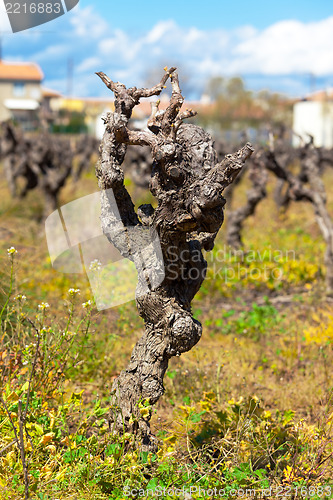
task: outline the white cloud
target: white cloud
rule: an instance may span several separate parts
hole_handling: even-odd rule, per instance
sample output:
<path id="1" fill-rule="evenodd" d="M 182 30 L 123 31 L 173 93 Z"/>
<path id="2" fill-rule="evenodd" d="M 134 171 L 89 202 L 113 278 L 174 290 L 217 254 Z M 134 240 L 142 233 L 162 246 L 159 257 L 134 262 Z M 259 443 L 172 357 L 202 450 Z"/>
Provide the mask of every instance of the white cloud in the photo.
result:
<path id="1" fill-rule="evenodd" d="M 321 75 L 333 73 L 333 16 L 321 21 L 307 24 L 291 20 L 279 22 L 262 31 L 249 36 L 248 39 L 238 44 L 233 51 L 234 56 L 233 67 L 238 70 L 260 72 L 268 74 L 286 74 L 296 72 L 311 72 Z"/>
<path id="2" fill-rule="evenodd" d="M 107 61 L 105 71 L 118 78 L 128 76 L 130 80 L 128 84 L 142 84 L 147 73 L 154 67 L 166 61 L 177 64 L 184 63 L 194 83 L 202 88 L 209 77 L 220 74 L 226 75 L 256 73 L 262 73 L 268 75 L 282 75 L 313 72 L 322 75 L 333 73 L 333 45 L 331 41 L 333 30 L 333 17 L 314 23 L 303 23 L 291 20 L 280 22 L 260 31 L 250 26 L 244 26 L 234 30 L 201 30 L 195 27 L 181 28 L 172 20 L 160 21 L 148 33 L 135 37 L 122 30 L 110 31 L 111 35 L 101 40 L 97 49 L 96 59 L 100 58 L 100 68 Z"/>
<path id="3" fill-rule="evenodd" d="M 100 64 L 100 60 L 98 57 L 94 56 L 95 57 L 87 57 L 89 58 L 83 60 L 76 68 L 76 72 L 79 73 L 83 73 L 88 71 L 92 71 L 96 72 L 99 64 Z"/>
<path id="4" fill-rule="evenodd" d="M 176 62 L 183 61 L 193 74 L 194 81 L 202 81 L 216 74 L 233 74 L 262 73 L 268 75 L 281 75 L 313 72 L 320 75 L 333 74 L 333 45 L 331 41 L 333 30 L 333 17 L 314 23 L 304 23 L 288 20 L 274 24 L 265 30 L 259 31 L 249 25 L 231 31 L 221 30 L 206 31 L 195 28 L 182 29 L 171 20 L 158 22 L 146 35 L 135 38 L 121 30 L 117 30 L 108 38 L 100 42 L 101 54 L 106 55 L 113 60 L 115 66 L 121 66 L 122 70 L 131 73 L 140 79 L 145 71 L 165 58 Z"/>
<path id="5" fill-rule="evenodd" d="M 72 34 L 78 38 L 78 39 L 83 38 L 91 40 L 92 39 L 97 39 L 105 35 L 108 31 L 109 27 L 105 20 L 98 14 L 94 10 L 92 6 L 89 6 L 85 8 L 81 8 L 78 6 L 69 17 L 71 25 L 74 27 L 74 31 Z"/>
<path id="6" fill-rule="evenodd" d="M 133 60 L 141 46 L 137 46 L 137 42 L 134 40 L 132 40 L 128 34 L 121 30 L 117 29 L 111 37 L 102 40 L 99 44 L 99 52 L 100 56 L 114 57 L 117 59 L 121 59 L 124 61 L 130 62 Z"/>
<path id="7" fill-rule="evenodd" d="M 56 40 L 52 35 L 40 34 L 40 40 L 35 39 L 32 45 L 23 42 L 23 35 L 12 35 L 5 52 L 10 54 L 10 59 L 30 59 L 40 63 L 46 76 L 45 84 L 51 86 L 63 81 L 61 87 L 65 88 L 67 62 L 70 57 L 74 62 L 74 92 L 83 95 L 98 95 L 109 93 L 95 76 L 95 71 L 103 71 L 111 77 L 128 85 L 141 85 L 156 70 L 166 65 L 179 65 L 188 80 L 189 85 L 201 92 L 210 77 L 218 75 L 235 75 L 264 74 L 272 87 L 274 81 L 281 82 L 285 90 L 288 86 L 288 78 L 277 80 L 276 75 L 306 74 L 313 72 L 318 76 L 333 75 L 333 17 L 311 23 L 302 23 L 296 20 L 287 20 L 276 23 L 263 30 L 258 30 L 251 26 L 242 26 L 233 30 L 218 29 L 212 30 L 204 30 L 197 27 L 182 28 L 171 19 L 161 20 L 148 31 L 138 35 L 119 29 L 114 29 L 96 12 L 92 6 L 84 8 L 78 6 L 72 13 L 61 17 L 53 25 L 57 32 Z M 295 92 L 299 85 L 290 77 L 290 92 Z"/>
<path id="8" fill-rule="evenodd" d="M 164 37 L 169 37 L 177 31 L 177 26 L 173 20 L 166 21 L 160 21 L 149 31 L 144 40 L 147 45 L 153 44 L 152 45 L 162 42 Z"/>
<path id="9" fill-rule="evenodd" d="M 54 44 L 56 45 L 51 45 L 40 51 L 35 53 L 34 56 L 34 60 L 38 61 L 38 63 L 42 65 L 46 64 L 50 61 L 54 61 L 60 58 L 66 57 L 68 53 L 68 48 L 66 44 Z"/>

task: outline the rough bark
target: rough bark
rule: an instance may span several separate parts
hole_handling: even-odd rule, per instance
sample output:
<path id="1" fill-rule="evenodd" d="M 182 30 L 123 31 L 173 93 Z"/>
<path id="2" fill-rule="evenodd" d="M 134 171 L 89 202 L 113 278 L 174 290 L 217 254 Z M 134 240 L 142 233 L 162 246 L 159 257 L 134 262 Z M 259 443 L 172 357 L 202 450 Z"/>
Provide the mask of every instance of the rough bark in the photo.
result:
<path id="1" fill-rule="evenodd" d="M 266 167 L 276 175 L 278 179 L 287 184 L 287 190 L 285 194 L 285 206 L 289 205 L 290 201 L 306 201 L 311 203 L 314 209 L 318 225 L 326 243 L 325 259 L 326 275 L 326 290 L 328 295 L 333 295 L 333 222 L 327 208 L 327 202 L 324 184 L 320 175 L 322 168 L 322 161 L 325 161 L 320 149 L 314 147 L 311 141 L 299 149 L 300 165 L 300 171 L 297 176 L 291 172 L 287 167 L 279 164 L 273 151 L 266 152 Z"/>
<path id="2" fill-rule="evenodd" d="M 309 184 L 311 193 L 311 201 L 313 205 L 318 225 L 326 243 L 326 248 L 324 261 L 326 269 L 326 282 L 327 294 L 333 296 L 333 222 L 327 208 L 327 199 L 324 184 L 320 176 L 320 171 L 322 158 L 319 151 L 311 145 L 306 149 L 306 153 L 302 161 L 303 170 Z"/>
<path id="3" fill-rule="evenodd" d="M 0 131 L 0 157 L 3 158 L 4 169 L 6 178 L 12 197 L 20 196 L 21 197 L 25 196 L 27 191 L 37 186 L 37 179 L 36 175 L 30 167 L 27 161 L 28 149 L 28 144 L 24 139 L 22 134 L 11 125 L 10 122 L 5 122 L 1 124 Z M 21 177 L 25 179 L 25 184 L 21 192 L 18 192 L 17 183 L 17 179 Z"/>
<path id="4" fill-rule="evenodd" d="M 263 172 L 265 169 L 273 173 L 277 181 L 274 193 L 274 198 L 279 208 L 287 209 L 292 201 L 306 201 L 312 204 L 318 225 L 326 243 L 325 257 L 324 261 L 326 269 L 326 288 L 328 296 L 333 294 L 333 225 L 332 218 L 327 208 L 326 192 L 322 177 L 325 167 L 333 165 L 333 156 L 332 151 L 314 147 L 313 137 L 309 135 L 309 141 L 298 148 L 292 148 L 290 144 L 285 142 L 283 135 L 279 134 L 276 139 L 271 132 L 268 148 L 261 148 L 252 157 L 248 168 L 252 185 L 252 189 L 248 191 L 247 203 L 242 207 L 228 214 L 227 241 L 230 246 L 237 248 L 242 245 L 242 225 L 246 218 L 253 214 L 257 206 L 266 196 L 267 173 Z M 294 172 L 298 166 L 298 173 Z"/>
<path id="5" fill-rule="evenodd" d="M 101 218 L 103 231 L 124 257 L 132 259 L 131 248 L 135 245 L 144 247 L 143 228 L 158 234 L 163 255 L 165 274 L 163 282 L 155 288 L 149 284 L 149 292 L 143 295 L 140 292 L 149 270 L 139 273 L 136 300 L 138 311 L 145 324 L 145 332 L 134 348 L 128 367 L 120 373 L 113 385 L 113 403 L 110 415 L 110 424 L 115 432 L 129 431 L 138 435 L 143 450 L 156 450 L 156 443 L 149 426 L 150 415 L 143 415 L 140 409 L 140 401 L 153 405 L 164 394 L 163 379 L 169 359 L 191 349 L 200 340 L 202 328 L 191 312 L 191 301 L 199 289 L 205 277 L 207 265 L 201 249 L 211 250 L 214 245 L 214 239 L 223 222 L 223 207 L 225 203 L 222 192 L 235 178 L 252 152 L 252 147 L 248 144 L 232 155 L 227 155 L 219 164 L 210 135 L 199 127 L 182 122 L 195 114 L 192 110 L 181 111 L 183 99 L 174 67 L 166 71 L 160 83 L 149 89 L 126 88 L 122 83 L 112 81 L 103 73 L 97 73 L 115 96 L 115 112 L 108 114 L 105 120 L 106 130 L 100 146 L 100 158 L 96 168 L 101 194 L 102 211 Z M 124 184 L 124 176 L 121 166 L 124 160 L 127 145 L 149 146 L 152 154 L 153 166 L 150 188 L 158 203 L 156 209 L 149 205 L 140 206 L 137 214 Z M 158 110 L 158 101 L 154 106 L 148 124 L 148 131 L 134 131 L 127 127 L 132 111 L 141 98 L 160 94 L 168 78 L 172 81 L 172 94 L 168 108 L 162 112 Z M 131 230 L 124 230 L 114 216 L 111 199 L 106 190 L 112 189 L 124 226 L 132 226 Z"/>
<path id="6" fill-rule="evenodd" d="M 69 141 L 49 134 L 44 132 L 36 136 L 27 137 L 23 135 L 21 131 L 13 127 L 12 123 L 6 122 L 1 125 L 0 144 L 0 154 L 4 159 L 4 167 L 7 180 L 12 196 L 25 197 L 30 190 L 38 188 L 42 191 L 45 200 L 44 207 L 44 218 L 57 208 L 59 193 L 72 171 L 73 151 Z M 19 191 L 17 183 L 18 179 L 23 179 L 24 183 L 23 187 Z"/>
<path id="7" fill-rule="evenodd" d="M 227 236 L 226 234 L 227 244 L 234 248 L 240 248 L 243 244 L 241 237 L 241 233 L 244 221 L 250 216 L 254 214 L 257 206 L 266 196 L 266 186 L 268 178 L 264 160 L 262 153 L 262 152 L 253 156 L 248 170 L 252 188 L 247 191 L 247 200 L 245 205 L 233 211 L 228 212 Z"/>
<path id="8" fill-rule="evenodd" d="M 76 162 L 76 167 L 73 173 L 74 182 L 78 181 L 84 172 L 88 170 L 92 163 L 92 159 L 96 153 L 98 156 L 99 141 L 92 136 L 85 135 L 79 139 L 72 147 Z"/>

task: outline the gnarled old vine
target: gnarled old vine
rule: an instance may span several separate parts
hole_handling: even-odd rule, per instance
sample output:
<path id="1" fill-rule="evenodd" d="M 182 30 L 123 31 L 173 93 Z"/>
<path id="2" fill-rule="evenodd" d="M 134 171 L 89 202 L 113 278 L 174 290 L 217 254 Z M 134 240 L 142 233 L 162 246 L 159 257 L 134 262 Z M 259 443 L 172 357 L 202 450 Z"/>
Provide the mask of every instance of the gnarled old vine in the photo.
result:
<path id="1" fill-rule="evenodd" d="M 159 84 L 149 89 L 127 88 L 121 83 L 112 81 L 102 72 L 96 73 L 115 95 L 114 113 L 108 113 L 105 119 L 105 131 L 100 148 L 100 158 L 96 168 L 96 173 L 101 191 L 101 221 L 104 233 L 124 257 L 134 260 L 131 248 L 135 245 L 144 247 L 139 236 L 147 231 L 158 235 L 163 256 L 165 277 L 162 282 L 154 288 L 149 282 L 147 271 L 139 272 L 136 301 L 138 310 L 145 323 L 145 332 L 134 348 L 128 367 L 120 373 L 113 385 L 113 403 L 110 415 L 110 423 L 115 432 L 131 432 L 138 434 L 142 450 L 156 450 L 156 441 L 149 428 L 150 411 L 140 411 L 140 402 L 153 405 L 164 393 L 163 380 L 170 358 L 190 350 L 201 338 L 202 326 L 191 314 L 191 301 L 199 289 L 205 277 L 207 265 L 201 250 L 212 250 L 215 238 L 223 222 L 223 209 L 225 201 L 221 193 L 236 177 L 253 150 L 249 143 L 234 154 L 227 155 L 219 164 L 212 139 L 201 127 L 182 122 L 196 114 L 191 110 L 181 110 L 184 99 L 180 89 L 176 68 L 165 69 L 165 73 Z M 121 166 L 124 160 L 127 145 L 150 146 L 154 165 L 149 189 L 158 201 L 156 209 L 149 205 L 142 205 L 135 211 L 131 198 L 124 185 L 124 176 Z M 165 111 L 158 110 L 159 102 L 154 103 L 147 131 L 133 131 L 128 127 L 132 111 L 142 98 L 161 94 L 169 77 L 172 88 L 170 103 Z M 112 190 L 119 212 L 122 224 L 116 220 L 108 190 Z M 139 293 L 148 281 L 149 293 Z"/>
<path id="2" fill-rule="evenodd" d="M 258 204 L 267 197 L 266 185 L 269 179 L 267 174 L 268 170 L 276 177 L 278 181 L 275 191 L 275 200 L 280 208 L 287 209 L 291 202 L 305 201 L 312 204 L 318 225 L 326 244 L 326 248 L 324 261 L 326 269 L 326 291 L 328 296 L 333 296 L 333 221 L 327 205 L 327 197 L 324 183 L 321 177 L 324 165 L 333 165 L 332 152 L 314 146 L 312 136 L 310 141 L 297 149 L 280 142 L 276 146 L 272 139 L 269 149 L 260 147 L 252 157 L 248 167 L 249 178 L 253 186 L 247 193 L 247 200 L 244 205 L 228 213 L 227 242 L 232 248 L 238 248 L 243 245 L 241 234 L 244 221 L 254 213 Z M 299 170 L 297 174 L 293 171 L 298 163 Z"/>

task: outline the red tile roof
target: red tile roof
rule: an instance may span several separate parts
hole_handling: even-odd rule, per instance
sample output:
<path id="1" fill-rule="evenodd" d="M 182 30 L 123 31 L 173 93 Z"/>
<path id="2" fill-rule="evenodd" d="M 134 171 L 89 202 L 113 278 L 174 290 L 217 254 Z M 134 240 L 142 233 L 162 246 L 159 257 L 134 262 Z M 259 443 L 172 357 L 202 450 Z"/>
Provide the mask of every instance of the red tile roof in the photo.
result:
<path id="1" fill-rule="evenodd" d="M 44 77 L 42 71 L 38 65 L 34 63 L 6 63 L 0 60 L 0 80 L 28 81 L 35 81 L 40 82 Z"/>
<path id="2" fill-rule="evenodd" d="M 42 96 L 45 97 L 51 98 L 56 97 L 54 98 L 62 97 L 60 93 L 54 90 L 46 88 L 42 88 Z"/>
<path id="3" fill-rule="evenodd" d="M 308 94 L 304 97 L 297 99 L 297 101 L 305 101 L 303 100 L 310 101 L 332 101 L 333 99 L 333 88 L 326 88 L 328 89 L 315 91 L 309 94 Z"/>

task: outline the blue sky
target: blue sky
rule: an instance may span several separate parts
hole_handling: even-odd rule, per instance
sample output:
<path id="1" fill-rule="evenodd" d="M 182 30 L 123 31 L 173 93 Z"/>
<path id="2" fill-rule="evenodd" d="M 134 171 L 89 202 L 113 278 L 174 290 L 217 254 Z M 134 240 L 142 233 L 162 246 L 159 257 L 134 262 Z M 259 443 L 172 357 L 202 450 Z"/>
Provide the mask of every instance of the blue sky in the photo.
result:
<path id="1" fill-rule="evenodd" d="M 333 14 L 333 4 L 331 0 L 281 0 L 277 1 L 257 0 L 250 2 L 246 0 L 213 0 L 191 1 L 171 0 L 163 2 L 150 1 L 140 2 L 131 0 L 124 2 L 126 9 L 121 9 L 121 2 L 113 2 L 109 0 L 98 0 L 93 2 L 97 9 L 113 27 L 125 29 L 148 30 L 160 20 L 173 19 L 182 27 L 197 27 L 203 29 L 214 29 L 219 28 L 232 29 L 246 25 L 251 25 L 259 29 L 263 29 L 276 22 L 288 19 L 293 19 L 305 22 L 318 21 Z M 80 0 L 81 7 L 93 4 L 88 0 Z M 139 11 L 139 5 L 143 5 L 145 10 Z M 129 11 L 134 13 L 129 15 Z"/>
<path id="2" fill-rule="evenodd" d="M 153 79 L 165 65 L 178 65 L 183 89 L 187 98 L 198 98 L 205 89 L 208 79 L 214 76 L 242 76 L 249 87 L 255 90 L 266 88 L 296 96 L 305 95 L 315 83 L 317 88 L 333 86 L 333 2 L 329 0 L 301 0 L 270 2 L 260 0 L 249 3 L 243 0 L 188 2 L 172 0 L 157 3 L 152 1 L 140 2 L 136 1 L 116 2 L 104 0 L 80 0 L 79 5 L 66 15 L 40 27 L 11 35 L 2 0 L 0 0 L 0 32 L 2 32 L 3 58 L 9 61 L 31 60 L 40 64 L 45 74 L 44 85 L 64 93 L 68 92 L 66 80 L 68 61 L 72 59 L 74 66 L 73 93 L 79 96 L 103 96 L 108 92 L 93 73 L 102 70 L 114 79 L 129 85 L 140 85 Z"/>

